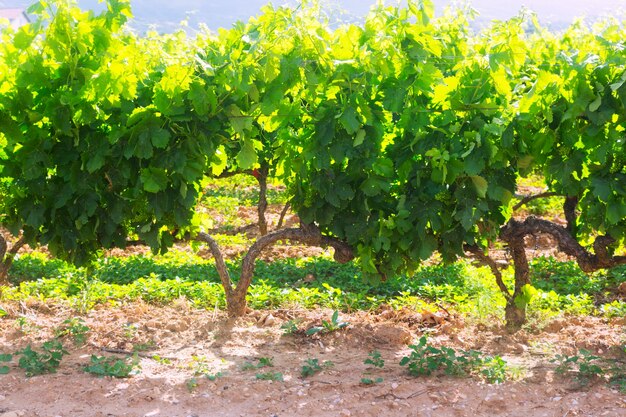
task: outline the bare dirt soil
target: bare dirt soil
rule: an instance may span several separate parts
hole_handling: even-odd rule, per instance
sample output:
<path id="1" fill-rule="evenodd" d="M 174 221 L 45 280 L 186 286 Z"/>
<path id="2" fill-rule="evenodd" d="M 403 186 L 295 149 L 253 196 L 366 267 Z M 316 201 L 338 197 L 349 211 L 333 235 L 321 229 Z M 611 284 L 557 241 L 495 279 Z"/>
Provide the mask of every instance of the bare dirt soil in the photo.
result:
<path id="1" fill-rule="evenodd" d="M 51 417 L 88 416 L 101 417 L 146 416 L 190 417 L 227 416 L 519 416 L 527 417 L 626 416 L 626 395 L 600 382 L 581 387 L 570 377 L 557 376 L 550 360 L 557 353 L 572 355 L 582 347 L 606 355 L 626 339 L 625 319 L 609 321 L 592 318 L 565 318 L 548 323 L 541 332 L 508 334 L 498 323 L 491 327 L 469 324 L 440 312 L 393 311 L 388 309 L 340 316 L 351 325 L 343 330 L 324 335 L 284 334 L 280 327 L 288 320 L 296 320 L 302 330 L 331 317 L 332 311 L 281 310 L 277 311 L 255 311 L 241 319 L 230 321 L 219 311 L 194 310 L 182 299 L 168 307 L 157 307 L 141 303 L 99 308 L 82 316 L 90 330 L 85 346 L 75 347 L 68 337 L 62 340 L 70 354 L 64 358 L 57 373 L 27 378 L 13 359 L 9 374 L 0 376 L 0 417 Z M 491 355 L 500 355 L 517 370 L 515 379 L 499 385 L 488 384 L 476 379 L 439 376 L 424 378 L 412 378 L 398 362 L 408 353 L 407 344 L 415 341 L 425 332 L 430 334 L 430 344 L 462 349 L 475 349 Z M 35 348 L 51 338 L 64 321 L 77 314 L 64 306 L 29 302 L 4 305 L 8 315 L 0 319 L 0 353 L 13 352 L 31 343 Z M 99 378 L 82 371 L 92 354 L 124 357 L 123 351 L 130 351 L 143 347 L 139 373 L 127 379 Z M 324 370 L 308 378 L 301 378 L 301 369 L 306 359 L 318 359 Z M 382 370 L 362 363 L 372 350 L 378 350 L 386 363 Z M 284 382 L 257 380 L 256 373 L 281 372 Z M 273 367 L 245 369 L 258 362 L 259 358 L 272 358 Z M 362 377 L 383 378 L 383 382 L 364 386 Z M 213 381 L 197 373 L 215 376 Z"/>

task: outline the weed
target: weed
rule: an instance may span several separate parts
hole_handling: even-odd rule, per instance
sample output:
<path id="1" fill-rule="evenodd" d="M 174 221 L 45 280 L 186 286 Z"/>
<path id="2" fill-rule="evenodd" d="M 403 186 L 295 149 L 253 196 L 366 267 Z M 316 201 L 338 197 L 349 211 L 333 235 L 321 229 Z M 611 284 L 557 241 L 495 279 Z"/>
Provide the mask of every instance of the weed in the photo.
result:
<path id="1" fill-rule="evenodd" d="M 364 360 L 364 364 L 368 364 L 373 366 L 377 368 L 383 368 L 385 364 L 385 362 L 382 358 L 380 352 L 379 352 L 375 350 L 368 354 L 368 358 Z"/>
<path id="2" fill-rule="evenodd" d="M 192 369 L 195 376 L 205 375 L 210 374 L 211 368 L 207 362 L 205 357 L 201 356 L 192 356 L 191 360 L 192 360 L 191 364 L 188 366 Z"/>
<path id="3" fill-rule="evenodd" d="M 493 383 L 499 384 L 504 382 L 507 378 L 508 367 L 506 362 L 499 355 L 494 357 L 488 357 L 482 360 L 482 368 L 479 373 L 490 383 L 495 384 Z"/>
<path id="4" fill-rule="evenodd" d="M 0 354 L 0 363 L 12 362 L 13 355 L 9 354 Z M 5 365 L 1 365 L 0 368 L 0 375 L 7 374 L 9 373 L 9 367 Z"/>
<path id="5" fill-rule="evenodd" d="M 80 318 L 70 318 L 63 321 L 62 326 L 54 331 L 56 337 L 72 336 L 75 346 L 83 346 L 87 339 L 87 333 L 89 332 L 90 328 L 84 324 L 84 321 Z"/>
<path id="6" fill-rule="evenodd" d="M 222 372 L 218 372 L 214 374 L 205 374 L 205 377 L 211 381 L 215 381 L 223 376 L 223 374 Z"/>
<path id="7" fill-rule="evenodd" d="M 301 372 L 301 376 L 304 378 L 315 375 L 323 370 L 323 367 L 331 367 L 335 365 L 330 361 L 326 361 L 320 365 L 318 359 L 310 359 L 312 358 L 306 360 L 304 365 L 302 367 Z"/>
<path id="8" fill-rule="evenodd" d="M 368 358 L 365 359 L 363 363 L 367 365 L 371 365 L 376 368 L 382 369 L 384 367 L 385 363 L 381 356 L 380 352 L 374 350 L 368 354 Z M 361 379 L 361 383 L 365 385 L 372 385 L 383 382 L 383 377 L 371 378 L 370 379 L 368 371 L 365 375 Z"/>
<path id="9" fill-rule="evenodd" d="M 247 361 L 241 365 L 241 370 L 244 371 L 254 370 L 257 369 L 257 365 L 251 362 Z"/>
<path id="10" fill-rule="evenodd" d="M 259 362 L 258 366 L 259 368 L 264 367 L 273 367 L 273 358 L 267 357 L 262 357 L 258 359 Z"/>
<path id="11" fill-rule="evenodd" d="M 34 332 L 38 327 L 30 322 L 27 317 L 18 317 L 15 321 L 15 327 L 21 332 L 25 334 L 28 334 Z"/>
<path id="12" fill-rule="evenodd" d="M 190 393 L 194 391 L 198 386 L 199 385 L 197 379 L 195 378 L 191 378 L 187 380 L 186 383 L 187 388 Z"/>
<path id="13" fill-rule="evenodd" d="M 42 347 L 42 352 L 38 352 L 32 349 L 30 345 L 22 350 L 17 352 L 21 356 L 18 363 L 19 367 L 25 370 L 26 376 L 30 377 L 43 374 L 51 373 L 55 373 L 59 366 L 60 362 L 64 355 L 69 354 L 64 349 L 60 341 L 56 340 L 52 340 L 44 343 Z"/>
<path id="14" fill-rule="evenodd" d="M 299 330 L 298 326 L 295 320 L 290 320 L 283 323 L 280 328 L 283 330 L 283 334 L 294 334 L 298 332 Z"/>
<path id="15" fill-rule="evenodd" d="M 599 364 L 602 358 L 594 355 L 588 350 L 584 349 L 580 349 L 578 355 L 571 356 L 561 355 L 557 355 L 550 362 L 558 364 L 554 371 L 557 373 L 563 375 L 574 371 L 576 381 L 582 385 L 587 385 L 593 380 L 604 376 L 606 372 Z"/>
<path id="16" fill-rule="evenodd" d="M 411 351 L 410 355 L 402 358 L 400 366 L 408 366 L 409 374 L 416 376 L 429 376 L 434 372 L 443 371 L 446 375 L 453 376 L 460 376 L 470 374 L 468 373 L 478 374 L 490 383 L 500 383 L 505 381 L 507 377 L 508 367 L 505 361 L 499 356 L 493 357 L 485 356 L 480 352 L 472 350 L 468 351 L 459 350 L 458 352 L 451 348 L 445 347 L 438 348 L 427 344 L 427 336 L 422 336 L 417 345 L 410 345 Z"/>
<path id="17" fill-rule="evenodd" d="M 123 327 L 124 337 L 127 339 L 132 339 L 136 336 L 138 328 L 137 324 L 131 323 L 126 323 L 121 327 Z"/>
<path id="18" fill-rule="evenodd" d="M 408 366 L 409 374 L 416 376 L 429 376 L 434 372 L 443 369 L 446 375 L 460 375 L 465 374 L 464 368 L 467 363 L 467 359 L 462 356 L 456 356 L 454 349 L 444 347 L 437 348 L 427 344 L 427 336 L 422 336 L 417 345 L 410 345 L 411 352 L 409 356 L 403 357 L 400 362 L 400 366 Z"/>
<path id="19" fill-rule="evenodd" d="M 163 365 L 167 365 L 171 364 L 171 360 L 168 358 L 164 358 L 158 355 L 155 355 L 151 357 L 151 358 L 158 363 Z"/>
<path id="20" fill-rule="evenodd" d="M 89 365 L 82 368 L 87 372 L 96 375 L 100 377 L 107 376 L 118 378 L 128 378 L 138 366 L 138 360 L 135 358 L 129 363 L 130 358 L 122 359 L 111 357 L 99 357 L 95 355 L 92 355 Z"/>
<path id="21" fill-rule="evenodd" d="M 339 320 L 339 313 L 336 309 L 332 316 L 330 321 L 322 320 L 322 326 L 316 326 L 309 329 L 306 332 L 307 335 L 312 335 L 320 332 L 329 333 L 342 329 L 349 326 L 349 322 L 344 322 Z"/>
<path id="22" fill-rule="evenodd" d="M 255 364 L 251 362 L 245 362 L 241 367 L 241 369 L 245 371 L 259 369 L 265 367 L 273 367 L 273 358 L 266 357 L 262 357 L 258 359 L 258 363 L 256 364 Z"/>
<path id="23" fill-rule="evenodd" d="M 381 383 L 385 380 L 381 377 L 378 377 L 374 379 L 364 377 L 360 380 L 362 384 L 367 385 L 372 385 L 380 383 Z"/>
<path id="24" fill-rule="evenodd" d="M 622 393 L 626 393 L 626 372 L 623 371 L 620 366 L 620 370 L 615 372 L 610 378 L 609 380 L 609 384 L 615 387 L 621 391 Z"/>
<path id="25" fill-rule="evenodd" d="M 280 372 L 267 372 L 265 373 L 257 373 L 255 377 L 256 377 L 257 380 L 265 380 L 278 381 L 282 382 L 284 381 L 283 374 Z"/>

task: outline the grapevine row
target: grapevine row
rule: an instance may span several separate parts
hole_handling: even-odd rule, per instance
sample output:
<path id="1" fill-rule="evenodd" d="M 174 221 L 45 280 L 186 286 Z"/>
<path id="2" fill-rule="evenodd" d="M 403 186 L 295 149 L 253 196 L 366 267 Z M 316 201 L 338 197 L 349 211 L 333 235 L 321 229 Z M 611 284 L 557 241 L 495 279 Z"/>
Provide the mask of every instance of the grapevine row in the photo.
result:
<path id="1" fill-rule="evenodd" d="M 626 257 L 616 255 L 626 238 L 626 55 L 623 48 L 624 26 L 610 20 L 591 30 L 578 23 L 559 35 L 540 27 L 533 15 L 521 15 L 476 33 L 470 28 L 471 10 L 449 10 L 435 19 L 431 1 L 409 1 L 407 7 L 375 6 L 362 24 L 335 26 L 315 3 L 306 2 L 296 9 L 265 7 L 259 16 L 216 33 L 138 36 L 124 27 L 131 14 L 128 0 L 107 0 L 107 10 L 98 15 L 80 10 L 71 0 L 38 1 L 29 11 L 40 19 L 16 31 L 4 29 L 0 46 L 0 221 L 20 240 L 10 248 L 0 244 L 3 276 L 20 244 L 46 244 L 52 254 L 85 264 L 103 248 L 125 247 L 131 239 L 140 239 L 157 252 L 166 250 L 178 239 L 194 237 L 209 245 L 224 285 L 231 315 L 243 314 L 256 258 L 264 248 L 285 239 L 334 248 L 337 261 L 356 259 L 365 274 L 381 278 L 409 272 L 438 252 L 446 262 L 468 254 L 489 265 L 507 302 L 506 318 L 515 327 L 525 321 L 525 307 L 532 293 L 523 238 L 538 233 L 550 234 L 565 253 L 575 258 L 586 272 L 626 263 Z M 301 227 L 267 232 L 262 198 L 259 209 L 261 234 L 243 261 L 242 274 L 235 286 L 225 267 L 220 248 L 195 217 L 204 176 L 220 176 L 252 171 L 263 189 L 271 176 L 287 184 L 290 204 L 301 220 Z M 563 196 L 566 226 L 544 218 L 512 218 L 519 180 L 535 172 L 544 175 L 547 195 Z M 508 289 L 488 248 L 499 238 L 508 244 L 515 266 L 515 288 Z"/>

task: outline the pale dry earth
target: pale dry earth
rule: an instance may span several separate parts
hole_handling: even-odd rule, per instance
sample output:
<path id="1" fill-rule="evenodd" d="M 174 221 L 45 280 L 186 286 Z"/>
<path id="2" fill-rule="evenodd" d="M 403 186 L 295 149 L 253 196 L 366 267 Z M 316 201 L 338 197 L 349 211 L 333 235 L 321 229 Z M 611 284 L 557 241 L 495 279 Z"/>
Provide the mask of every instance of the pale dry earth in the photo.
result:
<path id="1" fill-rule="evenodd" d="M 595 318 L 563 318 L 547 323 L 541 331 L 523 330 L 515 334 L 508 334 L 496 320 L 493 326 L 464 323 L 462 319 L 439 312 L 394 311 L 387 309 L 340 316 L 351 325 L 346 329 L 322 336 L 286 335 L 280 327 L 286 320 L 295 319 L 303 330 L 331 316 L 331 311 L 282 310 L 276 311 L 254 311 L 244 318 L 230 322 L 221 311 L 194 310 L 182 299 L 167 307 L 158 307 L 136 302 L 115 307 L 100 307 L 81 316 L 90 328 L 87 344 L 76 348 L 70 339 L 64 339 L 64 345 L 70 352 L 56 374 L 26 378 L 14 359 L 9 374 L 0 376 L 0 417 L 76 417 L 166 416 L 170 417 L 249 416 L 421 416 L 518 416 L 522 417 L 626 416 L 626 395 L 599 381 L 588 386 L 580 386 L 570 377 L 556 375 L 550 359 L 557 353 L 573 355 L 582 347 L 607 356 L 626 339 L 626 319 L 609 321 Z M 426 332 L 432 344 L 460 349 L 476 349 L 491 355 L 501 355 L 515 370 L 512 380 L 499 385 L 489 384 L 474 378 L 455 378 L 442 376 L 414 378 L 398 362 L 408 351 L 407 346 Z M 35 348 L 51 338 L 65 319 L 78 315 L 63 305 L 48 305 L 34 301 L 4 306 L 10 314 L 0 319 L 0 353 L 12 352 L 31 343 Z M 127 379 L 98 378 L 83 371 L 91 354 L 116 356 L 101 349 L 127 351 L 142 345 L 152 350 L 142 352 L 140 373 Z M 300 371 L 305 359 L 333 362 L 313 377 L 301 378 Z M 386 363 L 383 369 L 370 368 L 362 362 L 372 350 L 378 350 Z M 255 370 L 242 369 L 246 362 L 257 363 L 260 357 L 273 358 L 274 367 Z M 255 374 L 268 371 L 282 373 L 285 382 L 257 380 Z M 383 377 L 383 382 L 370 386 L 360 383 L 363 376 L 372 378 Z M 222 372 L 214 381 L 193 373 L 199 370 L 213 375 Z"/>

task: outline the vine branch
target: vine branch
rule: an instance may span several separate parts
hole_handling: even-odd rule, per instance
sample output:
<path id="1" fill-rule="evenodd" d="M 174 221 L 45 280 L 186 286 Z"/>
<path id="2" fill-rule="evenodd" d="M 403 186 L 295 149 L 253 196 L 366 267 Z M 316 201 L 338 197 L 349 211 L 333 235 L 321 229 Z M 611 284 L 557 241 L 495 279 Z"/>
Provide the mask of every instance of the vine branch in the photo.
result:
<path id="1" fill-rule="evenodd" d="M 472 245 L 473 246 L 466 245 L 464 249 L 468 252 L 472 254 L 479 262 L 489 267 L 495 277 L 497 285 L 507 300 L 512 299 L 512 294 L 504 283 L 502 274 L 497 264 L 493 258 L 492 258 L 480 248 L 478 246 Z"/>
<path id="2" fill-rule="evenodd" d="M 598 236 L 593 245 L 595 254 L 593 254 L 586 250 L 569 232 L 567 228 L 546 220 L 538 218 L 534 216 L 530 216 L 522 222 L 512 219 L 501 229 L 500 237 L 507 242 L 522 241 L 525 236 L 540 233 L 551 235 L 557 242 L 559 250 L 564 253 L 575 258 L 581 269 L 585 272 L 593 272 L 600 269 L 610 268 L 616 266 L 626 264 L 626 256 L 610 256 L 608 252 L 608 247 L 616 241 L 610 236 Z"/>
<path id="3" fill-rule="evenodd" d="M 523 197 L 522 200 L 513 206 L 513 210 L 515 211 L 519 209 L 523 206 L 534 200 L 542 198 L 544 198 L 556 196 L 560 196 L 560 194 L 555 192 L 544 192 L 539 194 L 526 196 Z"/>
<path id="4" fill-rule="evenodd" d="M 228 297 L 234 293 L 232 283 L 229 272 L 225 263 L 223 255 L 215 239 L 208 234 L 200 231 L 195 239 L 203 242 L 207 244 L 215 260 L 216 268 L 218 272 L 221 282 Z"/>

